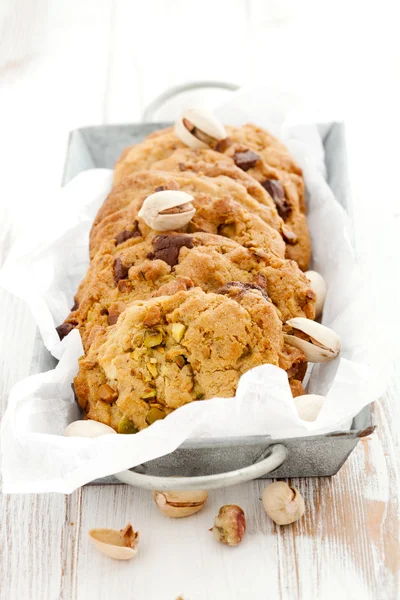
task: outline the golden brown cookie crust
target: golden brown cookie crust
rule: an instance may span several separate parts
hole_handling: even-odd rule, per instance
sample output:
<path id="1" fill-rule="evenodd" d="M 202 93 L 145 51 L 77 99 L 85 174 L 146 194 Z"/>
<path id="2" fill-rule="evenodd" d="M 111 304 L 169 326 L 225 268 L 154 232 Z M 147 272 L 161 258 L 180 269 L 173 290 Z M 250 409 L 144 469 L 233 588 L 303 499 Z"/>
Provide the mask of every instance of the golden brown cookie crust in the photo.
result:
<path id="1" fill-rule="evenodd" d="M 120 158 L 115 167 L 114 184 L 119 183 L 128 175 L 141 169 L 158 169 L 202 172 L 213 178 L 217 172 L 225 172 L 231 179 L 240 179 L 239 171 L 243 173 L 242 181 L 245 182 L 246 174 L 248 183 L 253 178 L 265 187 L 266 195 L 261 195 L 253 185 L 253 190 L 259 194 L 258 202 L 276 203 L 279 214 L 283 219 L 288 230 L 295 232 L 298 242 L 294 244 L 290 243 L 290 237 L 284 236 L 287 246 L 287 257 L 297 261 L 302 270 L 308 270 L 311 249 L 307 223 L 305 217 L 304 182 L 301 170 L 286 148 L 279 140 L 263 129 L 253 124 L 247 124 L 241 127 L 226 126 L 230 142 L 222 147 L 223 154 L 213 150 L 195 151 L 187 149 L 170 127 L 150 135 L 141 143 L 126 150 Z M 274 193 L 274 182 L 279 183 L 283 195 Z M 250 183 L 247 191 L 251 192 Z M 219 161 L 217 155 L 221 157 Z"/>
<path id="2" fill-rule="evenodd" d="M 254 283 L 264 290 L 276 308 L 280 318 L 284 321 L 296 316 L 315 318 L 315 293 L 311 290 L 309 281 L 294 262 L 279 258 L 272 253 L 253 246 L 246 247 L 227 237 L 201 232 L 188 233 L 180 232 L 167 232 L 160 234 L 150 230 L 146 236 L 132 238 L 117 246 L 114 240 L 104 244 L 92 261 L 89 270 L 76 295 L 79 305 L 69 316 L 66 321 L 79 327 L 86 348 L 94 325 L 108 326 L 113 324 L 125 307 L 135 300 L 149 298 L 158 294 L 161 287 L 166 295 L 193 286 L 197 286 L 208 292 L 213 292 L 231 281 Z"/>
<path id="3" fill-rule="evenodd" d="M 85 357 L 80 360 L 80 369 L 75 381 L 75 392 L 87 418 L 98 420 L 120 431 L 127 427 L 127 419 L 132 429 L 140 430 L 150 425 L 154 417 L 163 418 L 173 410 L 194 400 L 203 400 L 216 396 L 233 397 L 240 376 L 251 368 L 266 363 L 278 365 L 283 345 L 282 325 L 272 305 L 258 290 L 241 288 L 234 299 L 223 294 L 204 293 L 199 288 L 132 304 L 125 310 L 117 324 L 98 336 Z"/>

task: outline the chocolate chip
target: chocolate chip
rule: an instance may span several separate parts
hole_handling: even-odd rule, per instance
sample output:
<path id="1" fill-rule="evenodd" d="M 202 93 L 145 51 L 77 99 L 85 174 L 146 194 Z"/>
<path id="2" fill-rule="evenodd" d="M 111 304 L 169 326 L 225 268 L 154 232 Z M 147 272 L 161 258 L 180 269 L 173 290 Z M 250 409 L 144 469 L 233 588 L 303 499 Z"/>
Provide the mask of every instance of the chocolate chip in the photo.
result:
<path id="1" fill-rule="evenodd" d="M 253 283 L 247 283 L 232 281 L 225 284 L 225 285 L 218 289 L 216 293 L 227 295 L 237 292 L 241 298 L 243 295 L 251 290 L 259 291 L 266 300 L 270 301 L 268 296 L 264 289 L 258 285 Z"/>
<path id="2" fill-rule="evenodd" d="M 73 311 L 76 311 L 79 307 L 79 302 L 75 300 L 74 304 L 71 309 L 71 313 Z"/>
<path id="3" fill-rule="evenodd" d="M 230 147 L 232 143 L 230 138 L 228 137 L 218 141 L 213 150 L 223 153 Z"/>
<path id="4" fill-rule="evenodd" d="M 117 246 L 129 239 L 139 237 L 141 237 L 141 232 L 139 228 L 138 221 L 135 221 L 133 230 L 127 231 L 129 230 L 124 230 L 119 233 L 116 237 L 116 244 Z"/>
<path id="5" fill-rule="evenodd" d="M 282 219 L 286 220 L 290 215 L 292 211 L 292 208 L 285 195 L 285 191 L 280 181 L 275 179 L 267 179 L 260 183 L 266 190 L 270 195 L 274 201 L 278 212 Z"/>
<path id="6" fill-rule="evenodd" d="M 255 166 L 258 160 L 260 160 L 260 156 L 256 153 L 251 150 L 245 150 L 247 151 L 237 152 L 233 155 L 233 159 L 236 165 L 243 170 L 246 171 Z"/>
<path id="7" fill-rule="evenodd" d="M 182 247 L 193 248 L 193 241 L 191 237 L 187 235 L 158 235 L 153 240 L 153 245 L 154 251 L 146 256 L 152 260 L 158 259 L 162 260 L 172 267 L 178 264 L 179 260 L 179 252 Z"/>
<path id="8" fill-rule="evenodd" d="M 155 192 L 158 192 L 163 191 L 167 189 L 165 186 L 159 186 L 155 188 Z"/>
<path id="9" fill-rule="evenodd" d="M 120 258 L 119 257 L 115 259 L 114 266 L 114 278 L 116 283 L 123 279 L 127 279 L 129 271 L 129 267 L 126 267 L 122 262 Z"/>
<path id="10" fill-rule="evenodd" d="M 184 163 L 180 162 L 179 161 L 178 166 L 180 171 L 182 172 L 186 170 L 186 167 Z"/>
<path id="11" fill-rule="evenodd" d="M 104 307 L 103 307 L 100 312 L 100 315 L 103 316 L 108 315 L 109 313 L 108 309 Z"/>
<path id="12" fill-rule="evenodd" d="M 60 340 L 61 340 L 69 334 L 69 332 L 73 330 L 76 326 L 76 324 L 68 323 L 64 323 L 57 327 L 56 326 L 56 330 L 59 336 Z"/>

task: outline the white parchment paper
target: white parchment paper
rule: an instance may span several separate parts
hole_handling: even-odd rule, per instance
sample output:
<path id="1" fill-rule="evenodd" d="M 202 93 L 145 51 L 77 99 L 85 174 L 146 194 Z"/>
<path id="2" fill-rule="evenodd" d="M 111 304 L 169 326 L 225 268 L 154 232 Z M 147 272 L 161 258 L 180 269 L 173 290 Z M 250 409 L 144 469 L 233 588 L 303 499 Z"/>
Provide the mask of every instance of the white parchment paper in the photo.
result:
<path id="1" fill-rule="evenodd" d="M 315 126 L 293 126 L 293 98 L 262 91 L 238 94 L 216 112 L 223 122 L 238 124 L 253 121 L 271 130 L 287 143 L 303 169 L 308 193 L 308 218 L 313 244 L 313 267 L 326 278 L 329 288 L 322 322 L 337 331 L 342 339 L 341 356 L 331 363 L 313 367 L 307 391 L 327 395 L 318 419 L 313 424 L 301 421 L 296 412 L 285 372 L 271 365 L 260 366 L 242 376 L 235 398 L 195 402 L 182 408 L 136 435 L 109 435 L 92 439 L 63 437 L 65 427 L 80 416 L 71 387 L 82 351 L 79 333 L 73 330 L 60 344 L 55 328 L 67 316 L 76 289 L 88 266 L 88 234 L 96 212 L 111 188 L 112 172 L 106 169 L 91 170 L 81 174 L 59 192 L 58 197 L 49 199 L 46 220 L 38 220 L 30 235 L 14 247 L 0 274 L 0 284 L 29 303 L 45 345 L 60 362 L 54 370 L 32 376 L 16 384 L 11 392 L 1 431 L 3 482 L 3 492 L 70 492 L 91 480 L 129 468 L 173 451 L 186 439 L 269 434 L 274 438 L 294 437 L 333 431 L 348 427 L 351 420 L 363 407 L 377 399 L 384 391 L 388 378 L 385 342 L 366 318 L 369 309 L 367 298 L 350 243 L 347 216 L 335 199 L 324 178 L 323 147 Z"/>

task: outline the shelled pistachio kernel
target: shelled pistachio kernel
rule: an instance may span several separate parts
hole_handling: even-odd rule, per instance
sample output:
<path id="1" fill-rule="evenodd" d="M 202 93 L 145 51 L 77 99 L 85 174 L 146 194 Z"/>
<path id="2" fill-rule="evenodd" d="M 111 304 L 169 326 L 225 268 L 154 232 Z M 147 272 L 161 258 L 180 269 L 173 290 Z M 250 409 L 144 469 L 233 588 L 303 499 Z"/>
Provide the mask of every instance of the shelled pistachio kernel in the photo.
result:
<path id="1" fill-rule="evenodd" d="M 135 426 L 134 423 L 124 416 L 119 422 L 118 425 L 117 430 L 118 428 L 118 433 L 123 434 L 134 434 L 138 432 L 138 430 Z"/>
<path id="2" fill-rule="evenodd" d="M 112 387 L 107 384 L 103 384 L 99 386 L 98 390 L 99 398 L 104 402 L 111 403 L 115 401 L 118 397 L 118 392 L 112 388 Z"/>
<path id="3" fill-rule="evenodd" d="M 143 399 L 148 399 L 155 398 L 157 395 L 157 393 L 155 389 L 153 388 L 147 388 L 147 390 L 142 396 Z"/>
<path id="4" fill-rule="evenodd" d="M 241 542 L 245 534 L 246 528 L 246 521 L 244 512 L 242 508 L 236 505 L 225 505 L 220 508 L 218 515 L 215 518 L 213 528 L 210 529 L 213 533 L 216 540 L 230 546 L 236 546 Z"/>
<path id="5" fill-rule="evenodd" d="M 155 407 L 152 407 L 146 416 L 146 422 L 149 426 L 150 425 L 156 421 L 159 420 L 164 419 L 166 416 L 165 412 L 159 408 Z"/>
<path id="6" fill-rule="evenodd" d="M 144 339 L 144 344 L 146 348 L 152 348 L 157 346 L 161 344 L 163 340 L 163 336 L 162 332 L 158 331 L 150 331 L 150 330 L 145 332 Z"/>
<path id="7" fill-rule="evenodd" d="M 180 343 L 186 330 L 187 329 L 185 325 L 181 323 L 173 323 L 172 326 L 172 336 L 177 343 Z"/>
<path id="8" fill-rule="evenodd" d="M 156 364 L 152 363 L 150 361 L 146 363 L 146 367 L 149 372 L 152 376 L 154 378 L 156 378 L 158 376 L 158 372 Z"/>

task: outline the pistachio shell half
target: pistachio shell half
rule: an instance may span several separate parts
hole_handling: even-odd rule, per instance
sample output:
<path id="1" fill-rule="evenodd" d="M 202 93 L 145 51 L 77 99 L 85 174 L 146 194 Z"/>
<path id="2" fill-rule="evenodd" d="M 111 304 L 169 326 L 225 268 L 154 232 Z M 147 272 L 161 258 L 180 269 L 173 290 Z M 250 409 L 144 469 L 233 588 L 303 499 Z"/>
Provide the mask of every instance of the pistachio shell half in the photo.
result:
<path id="1" fill-rule="evenodd" d="M 92 541 L 99 551 L 112 558 L 118 560 L 128 560 L 133 558 L 137 553 L 138 549 L 139 533 L 134 531 L 130 523 L 122 530 L 106 529 L 93 529 L 89 531 L 89 536 Z"/>
<path id="2" fill-rule="evenodd" d="M 316 296 L 316 303 L 315 308 L 316 318 L 318 318 L 322 313 L 327 293 L 327 286 L 325 281 L 323 277 L 316 271 L 311 270 L 304 273 L 309 280 L 311 289 L 315 292 Z"/>
<path id="3" fill-rule="evenodd" d="M 192 515 L 200 511 L 206 503 L 208 496 L 208 492 L 204 490 L 198 491 L 153 491 L 152 495 L 155 502 L 160 511 L 165 515 L 171 518 L 180 518 Z"/>
<path id="4" fill-rule="evenodd" d="M 150 195 L 145 199 L 139 212 L 138 216 L 142 218 L 148 226 L 157 231 L 163 231 L 180 229 L 190 222 L 196 211 L 191 203 L 194 198 L 185 192 L 177 190 L 161 190 Z"/>
<path id="5" fill-rule="evenodd" d="M 214 148 L 219 141 L 226 138 L 227 134 L 223 126 L 212 113 L 202 108 L 190 108 L 185 110 L 180 118 L 175 124 L 175 133 L 180 140 L 190 148 Z"/>
<path id="6" fill-rule="evenodd" d="M 307 394 L 295 397 L 294 402 L 300 418 L 305 421 L 315 421 L 317 418 L 324 403 L 325 397 L 321 395 L 311 394 Z"/>
<path id="7" fill-rule="evenodd" d="M 63 435 L 68 437 L 72 436 L 77 437 L 85 437 L 92 438 L 101 436 L 107 434 L 116 434 L 116 431 L 112 428 L 100 422 L 92 420 L 79 420 L 69 424 L 65 430 Z"/>
<path id="8" fill-rule="evenodd" d="M 284 335 L 285 342 L 301 350 L 305 353 L 307 361 L 317 363 L 326 362 L 337 357 L 340 351 L 340 338 L 334 331 L 312 320 L 301 317 L 296 317 L 287 321 L 286 324 L 294 332 L 299 332 L 303 337 L 293 335 L 290 331 Z"/>

